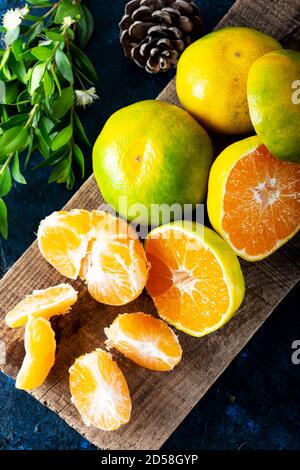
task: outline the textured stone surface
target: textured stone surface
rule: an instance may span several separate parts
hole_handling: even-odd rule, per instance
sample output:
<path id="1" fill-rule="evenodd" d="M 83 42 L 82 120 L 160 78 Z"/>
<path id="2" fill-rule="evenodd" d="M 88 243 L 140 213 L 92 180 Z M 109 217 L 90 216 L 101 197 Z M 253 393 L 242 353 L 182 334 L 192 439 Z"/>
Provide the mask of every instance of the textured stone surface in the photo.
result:
<path id="1" fill-rule="evenodd" d="M 243 448 L 300 448 L 297 436 L 299 432 L 299 409 L 297 385 L 300 377 L 300 366 L 293 366 L 290 359 L 292 342 L 296 337 L 300 321 L 296 316 L 296 292 L 294 292 L 277 310 L 250 343 L 232 364 L 166 444 L 165 449 L 230 449 Z M 99 87 L 101 99 L 85 116 L 90 137 L 93 141 L 106 118 L 117 108 L 141 99 L 154 98 L 173 74 L 151 77 L 123 57 L 119 44 L 117 23 L 122 13 L 125 1 L 95 0 L 89 3 L 99 27 L 89 48 L 89 53 L 96 64 L 101 80 Z M 55 415 L 26 394 L 15 390 L 12 381 L 0 374 L 0 449 L 56 449 L 93 448 L 89 444 Z M 45 172 L 31 174 L 31 184 L 25 187 L 16 187 L 8 199 L 10 214 L 10 238 L 8 242 L 0 242 L 0 276 L 4 273 L 34 239 L 34 232 L 40 219 L 61 206 L 69 199 L 70 193 L 62 187 L 45 185 L 49 174 Z M 229 7 L 233 1 L 197 1 L 202 10 L 207 30 L 211 29 Z M 0 7 L 4 9 L 18 3 L 13 1 L 0 1 Z"/>

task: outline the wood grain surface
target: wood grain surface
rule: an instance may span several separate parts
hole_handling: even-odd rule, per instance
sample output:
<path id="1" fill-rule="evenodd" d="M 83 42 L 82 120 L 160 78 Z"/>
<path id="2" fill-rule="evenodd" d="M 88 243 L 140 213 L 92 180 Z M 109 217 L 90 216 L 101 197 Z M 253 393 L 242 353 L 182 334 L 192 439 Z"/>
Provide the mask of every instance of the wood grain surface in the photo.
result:
<path id="1" fill-rule="evenodd" d="M 104 449 L 159 449 L 166 440 L 267 318 L 278 304 L 299 281 L 300 267 L 299 255 L 300 239 L 298 236 L 267 260 L 253 264 L 242 262 L 247 288 L 245 301 L 236 316 L 222 329 L 202 339 L 191 338 L 184 334 L 178 334 L 185 354 L 182 362 L 172 373 L 156 373 L 142 369 L 118 355 L 114 354 L 128 381 L 133 403 L 133 414 L 130 423 L 117 431 L 106 434 L 93 427 L 86 427 L 71 402 L 68 385 L 68 370 L 77 356 L 104 345 L 104 328 L 120 313 L 140 310 L 155 314 L 155 309 L 150 298 L 145 294 L 130 305 L 116 308 L 97 303 L 88 294 L 84 285 L 77 281 L 72 284 L 80 290 L 79 300 L 69 315 L 54 321 L 58 345 L 56 364 L 45 384 L 31 394 L 39 401 L 59 414 L 65 421 L 98 447 Z M 4 325 L 3 319 L 6 312 L 33 289 L 48 287 L 65 280 L 39 255 L 35 242 L 4 277 L 0 284 L 0 337 L 7 345 L 7 360 L 2 369 L 5 374 L 15 378 L 24 357 L 23 329 L 11 330 Z M 299 1 L 277 0 L 241 0 L 236 2 L 218 26 L 233 25 L 249 25 L 271 34 L 288 45 L 300 47 L 300 8 Z M 68 203 L 67 208 L 81 208 L 92 209 L 105 206 L 93 177 L 91 177 Z M 173 80 L 160 95 L 158 99 L 178 103 Z"/>

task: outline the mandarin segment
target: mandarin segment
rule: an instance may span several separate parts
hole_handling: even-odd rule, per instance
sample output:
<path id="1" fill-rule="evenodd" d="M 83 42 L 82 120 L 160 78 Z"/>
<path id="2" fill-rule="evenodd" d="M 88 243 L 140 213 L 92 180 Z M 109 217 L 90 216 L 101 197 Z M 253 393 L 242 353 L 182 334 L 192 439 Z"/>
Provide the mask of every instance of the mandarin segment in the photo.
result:
<path id="1" fill-rule="evenodd" d="M 89 211 L 79 210 L 73 210 L 69 212 L 65 211 L 55 212 L 43 220 L 40 224 L 37 235 L 39 248 L 41 253 L 48 262 L 50 264 L 63 275 L 71 279 L 77 279 L 81 268 L 81 264 L 87 250 L 88 240 L 88 235 L 91 229 L 91 219 Z"/>
<path id="2" fill-rule="evenodd" d="M 251 137 L 230 146 L 221 153 L 213 165 L 209 181 L 208 204 L 208 211 L 211 223 L 218 232 L 226 239 L 237 254 L 250 261 L 260 260 L 268 256 L 289 240 L 300 229 L 300 165 L 294 163 L 281 161 L 273 156 L 261 142 L 258 137 Z"/>
<path id="3" fill-rule="evenodd" d="M 193 336 L 203 336 L 221 327 L 229 320 L 239 307 L 244 297 L 244 281 L 238 260 L 231 248 L 213 231 L 198 224 L 177 222 L 154 229 L 148 236 L 145 245 L 146 254 L 151 266 L 146 287 L 155 304 L 160 317 L 177 328 Z"/>
<path id="4" fill-rule="evenodd" d="M 49 321 L 44 318 L 38 317 L 36 318 L 30 318 L 25 327 L 25 347 L 26 355 L 16 380 L 16 388 L 29 391 L 43 384 L 55 362 L 55 355 L 56 345 L 54 332 Z"/>
<path id="5" fill-rule="evenodd" d="M 163 321 L 141 312 L 120 314 L 109 327 L 104 329 L 107 337 L 106 345 L 110 348 L 114 348 L 139 365 L 148 369 L 158 371 L 170 371 L 181 361 L 182 355 L 182 350 L 177 337 L 170 327 Z"/>
<path id="6" fill-rule="evenodd" d="M 21 301 L 10 311 L 6 314 L 5 319 L 6 324 L 10 327 L 13 328 L 24 326 L 30 317 L 42 317 L 49 320 L 53 316 L 66 314 L 77 300 L 78 295 L 75 289 L 70 284 L 61 284 L 41 290 L 35 290 L 32 294 L 28 295 Z"/>
<path id="7" fill-rule="evenodd" d="M 108 352 L 98 348 L 96 351 L 82 356 L 78 358 L 70 369 L 70 389 L 72 397 L 72 401 L 79 412 L 84 422 L 87 426 L 92 425 L 104 431 L 112 431 L 117 429 L 123 424 L 128 423 L 131 415 L 131 401 L 127 383 L 123 374 Z"/>

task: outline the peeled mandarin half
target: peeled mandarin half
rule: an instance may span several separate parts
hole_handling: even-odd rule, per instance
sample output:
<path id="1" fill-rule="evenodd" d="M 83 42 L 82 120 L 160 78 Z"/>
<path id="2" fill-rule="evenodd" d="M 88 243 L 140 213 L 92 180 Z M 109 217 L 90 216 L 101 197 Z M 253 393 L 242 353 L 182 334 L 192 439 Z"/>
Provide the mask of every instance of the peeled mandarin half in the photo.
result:
<path id="1" fill-rule="evenodd" d="M 100 302 L 113 305 L 123 305 L 135 299 L 142 291 L 146 283 L 148 272 L 148 267 L 143 247 L 134 228 L 122 219 L 103 211 L 94 211 L 75 210 L 68 212 L 57 212 L 51 215 L 41 222 L 38 233 L 38 241 L 40 250 L 45 259 L 63 275 L 75 279 L 79 276 L 86 281 L 90 294 Z"/>
<path id="2" fill-rule="evenodd" d="M 274 157 L 262 143 L 256 135 L 233 144 L 227 148 L 218 156 L 213 165 L 210 175 L 208 197 L 208 212 L 211 223 L 238 255 L 250 261 L 260 260 L 267 257 L 294 236 L 300 228 L 300 164 L 282 161 Z"/>
<path id="3" fill-rule="evenodd" d="M 39 317 L 37 318 L 30 318 L 26 325 L 25 332 L 25 347 L 26 355 L 16 380 L 16 388 L 24 390 L 31 390 L 43 384 L 55 362 L 55 355 L 56 345 L 54 331 L 52 330 L 50 322 L 44 318 Z"/>
<path id="4" fill-rule="evenodd" d="M 49 319 L 53 316 L 66 314 L 77 300 L 78 294 L 72 286 L 67 284 L 61 284 L 41 290 L 35 290 L 32 294 L 28 295 L 9 312 L 6 314 L 5 321 L 9 327 L 14 328 L 25 325 L 29 317 L 41 317 Z"/>
<path id="5" fill-rule="evenodd" d="M 110 431 L 118 429 L 123 424 L 128 423 L 131 413 L 131 401 L 127 384 L 123 374 L 117 365 L 113 360 L 110 354 L 101 349 L 95 351 L 78 358 L 70 369 L 70 389 L 72 397 L 72 401 L 76 407 L 86 425 L 93 425 L 98 428 L 105 431 Z"/>
<path id="6" fill-rule="evenodd" d="M 245 290 L 243 277 L 237 257 L 229 246 L 221 237 L 211 230 L 199 224 L 186 221 L 178 221 L 155 229 L 148 235 L 145 245 L 146 254 L 151 266 L 146 288 L 153 300 L 160 317 L 172 325 L 188 334 L 198 337 L 203 336 L 216 330 L 225 324 L 237 310 L 242 302 Z"/>
<path id="7" fill-rule="evenodd" d="M 161 371 L 167 371 L 171 370 L 181 361 L 182 355 L 182 350 L 177 337 L 169 326 L 164 322 L 152 316 L 141 312 L 130 313 L 119 315 L 110 326 L 109 328 L 105 328 L 105 333 L 107 337 L 106 345 L 110 348 L 114 348 L 139 365 L 152 370 Z"/>

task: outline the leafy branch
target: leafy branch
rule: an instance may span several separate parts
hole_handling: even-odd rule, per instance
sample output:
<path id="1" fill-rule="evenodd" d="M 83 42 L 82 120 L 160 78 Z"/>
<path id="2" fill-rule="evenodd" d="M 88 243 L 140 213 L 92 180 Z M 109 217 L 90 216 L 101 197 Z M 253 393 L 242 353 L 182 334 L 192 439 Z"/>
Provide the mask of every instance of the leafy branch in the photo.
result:
<path id="1" fill-rule="evenodd" d="M 3 25 L 0 29 L 5 46 L 0 52 L 0 234 L 6 239 L 8 235 L 7 208 L 3 199 L 11 190 L 13 180 L 22 185 L 27 183 L 20 169 L 28 165 L 32 153 L 37 150 L 44 159 L 32 169 L 36 170 L 48 166 L 52 168 L 49 183 L 63 183 L 70 189 L 75 183 L 74 164 L 78 164 L 82 178 L 86 169 L 82 145 L 90 145 L 82 123 L 76 111 L 76 106 L 87 106 L 98 98 L 94 85 L 97 81 L 97 75 L 91 62 L 83 51 L 93 33 L 93 17 L 81 0 L 59 0 L 54 3 L 46 0 L 28 0 L 29 6 L 7 11 L 3 18 Z"/>

